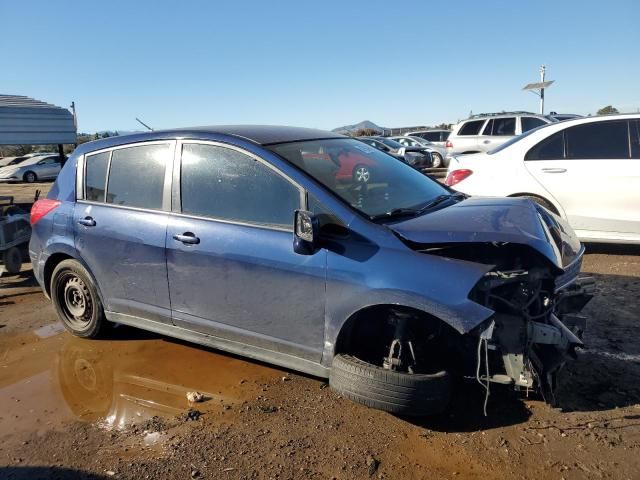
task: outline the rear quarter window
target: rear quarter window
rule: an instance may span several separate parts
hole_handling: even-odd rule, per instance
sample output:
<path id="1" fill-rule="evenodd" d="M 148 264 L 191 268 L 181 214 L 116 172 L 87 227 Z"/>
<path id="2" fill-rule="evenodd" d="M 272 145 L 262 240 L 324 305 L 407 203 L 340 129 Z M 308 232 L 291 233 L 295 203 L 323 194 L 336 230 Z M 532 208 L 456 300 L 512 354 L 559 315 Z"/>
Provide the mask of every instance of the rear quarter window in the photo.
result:
<path id="1" fill-rule="evenodd" d="M 564 158 L 564 132 L 560 131 L 544 139 L 530 149 L 525 156 L 525 160 L 555 160 Z"/>
<path id="2" fill-rule="evenodd" d="M 87 155 L 85 163 L 85 199 L 91 201 L 104 202 L 105 198 L 106 179 L 110 152 L 104 152 L 99 154 Z"/>

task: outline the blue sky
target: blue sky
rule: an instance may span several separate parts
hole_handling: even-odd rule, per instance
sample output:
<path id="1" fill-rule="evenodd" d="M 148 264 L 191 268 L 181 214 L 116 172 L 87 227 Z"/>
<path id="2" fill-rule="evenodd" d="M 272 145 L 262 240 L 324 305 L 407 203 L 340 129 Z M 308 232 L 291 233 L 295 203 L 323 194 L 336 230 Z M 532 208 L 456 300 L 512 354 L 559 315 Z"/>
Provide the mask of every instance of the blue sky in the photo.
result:
<path id="1" fill-rule="evenodd" d="M 368 119 L 384 126 L 404 126 L 456 121 L 469 113 L 515 109 L 538 110 L 537 96 L 520 90 L 523 85 L 537 80 L 539 64 L 547 64 L 549 78 L 557 81 L 547 92 L 547 110 L 588 114 L 609 103 L 627 112 L 640 109 L 640 1 L 462 1 L 451 2 L 405 1 L 202 1 L 164 2 L 122 1 L 96 2 L 0 0 L 0 93 L 27 95 L 62 106 L 77 102 L 80 131 L 140 128 L 134 119 L 137 115 L 155 128 L 232 123 L 266 123 L 331 128 Z"/>

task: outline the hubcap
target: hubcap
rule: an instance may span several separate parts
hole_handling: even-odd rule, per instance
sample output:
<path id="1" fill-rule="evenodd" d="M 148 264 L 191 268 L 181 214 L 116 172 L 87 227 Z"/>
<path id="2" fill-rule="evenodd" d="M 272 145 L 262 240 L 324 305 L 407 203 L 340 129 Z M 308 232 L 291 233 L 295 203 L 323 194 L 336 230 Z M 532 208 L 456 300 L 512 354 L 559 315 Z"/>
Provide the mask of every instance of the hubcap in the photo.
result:
<path id="1" fill-rule="evenodd" d="M 360 167 L 356 169 L 355 175 L 355 179 L 357 182 L 361 182 L 365 183 L 369 181 L 370 177 L 370 173 L 368 169 L 365 167 Z"/>

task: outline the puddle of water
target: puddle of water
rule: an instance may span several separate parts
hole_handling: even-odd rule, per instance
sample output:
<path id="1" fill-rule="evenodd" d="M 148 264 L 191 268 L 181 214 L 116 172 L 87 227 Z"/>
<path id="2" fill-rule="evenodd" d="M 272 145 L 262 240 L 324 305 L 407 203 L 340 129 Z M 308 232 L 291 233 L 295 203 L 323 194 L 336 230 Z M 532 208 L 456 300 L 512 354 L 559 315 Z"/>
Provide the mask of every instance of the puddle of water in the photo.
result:
<path id="1" fill-rule="evenodd" d="M 191 406 L 186 397 L 187 392 L 196 391 L 203 393 L 208 400 L 193 406 L 203 411 L 238 402 L 254 396 L 259 384 L 272 380 L 282 374 L 274 369 L 194 346 L 187 345 L 128 328 L 117 328 L 111 340 L 89 340 L 76 338 L 65 332 L 60 324 L 53 324 L 29 333 L 0 339 L 0 430 L 1 434 L 28 431 L 40 431 L 58 428 L 65 420 L 74 419 L 97 423 L 107 428 L 119 428 L 157 416 L 173 417 L 184 412 Z M 149 445 L 158 439 L 148 438 Z"/>

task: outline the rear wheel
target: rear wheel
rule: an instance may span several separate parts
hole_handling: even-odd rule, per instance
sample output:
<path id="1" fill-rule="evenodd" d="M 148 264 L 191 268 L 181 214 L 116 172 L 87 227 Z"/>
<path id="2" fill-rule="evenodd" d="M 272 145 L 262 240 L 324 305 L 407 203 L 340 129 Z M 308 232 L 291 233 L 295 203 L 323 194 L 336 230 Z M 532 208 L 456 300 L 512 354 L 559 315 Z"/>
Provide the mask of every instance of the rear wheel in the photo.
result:
<path id="1" fill-rule="evenodd" d="M 432 168 L 441 168 L 443 165 L 443 160 L 442 156 L 438 153 L 437 152 L 433 152 L 431 153 L 432 159 Z"/>
<path id="2" fill-rule="evenodd" d="M 51 283 L 51 297 L 55 308 L 66 329 L 76 336 L 87 338 L 93 338 L 98 337 L 105 323 L 104 311 L 95 286 L 89 274 L 83 266 L 75 260 L 69 259 L 59 263 L 53 271 Z"/>
<path id="3" fill-rule="evenodd" d="M 29 171 L 25 173 L 23 177 L 23 180 L 28 183 L 33 183 L 37 181 L 37 176 L 34 172 L 30 171 Z"/>

